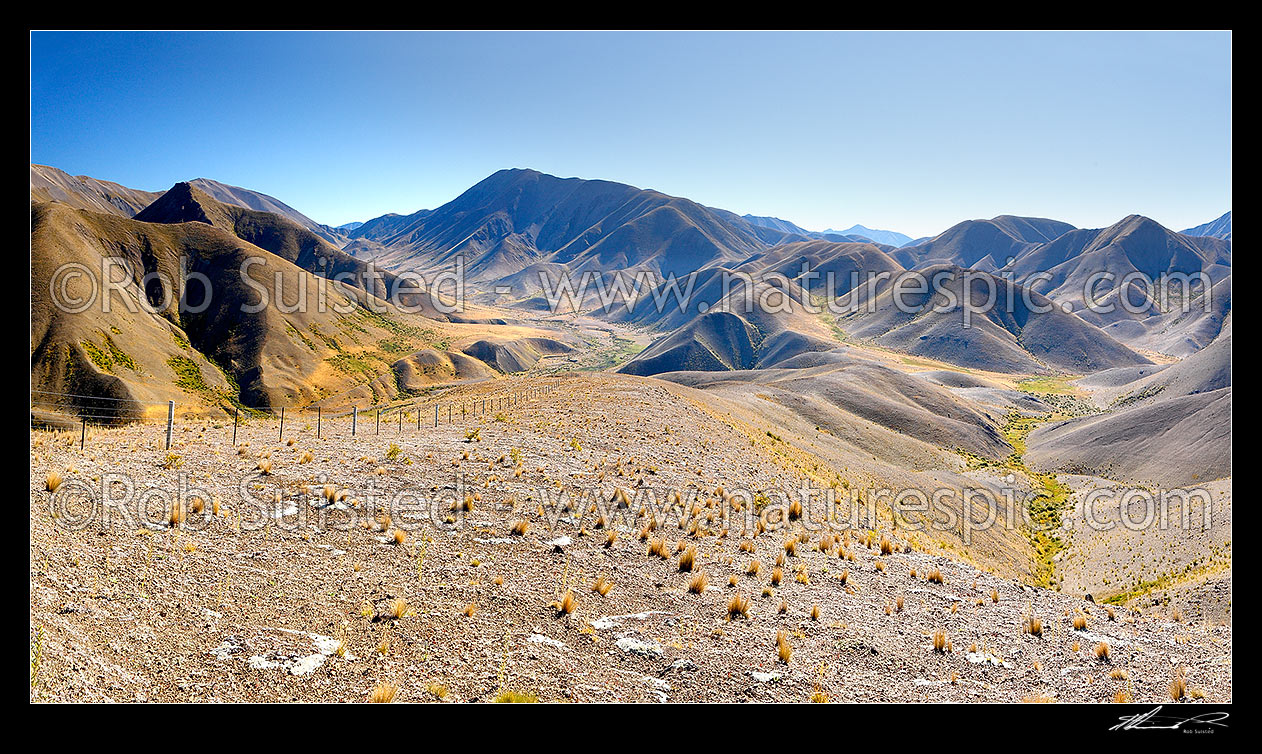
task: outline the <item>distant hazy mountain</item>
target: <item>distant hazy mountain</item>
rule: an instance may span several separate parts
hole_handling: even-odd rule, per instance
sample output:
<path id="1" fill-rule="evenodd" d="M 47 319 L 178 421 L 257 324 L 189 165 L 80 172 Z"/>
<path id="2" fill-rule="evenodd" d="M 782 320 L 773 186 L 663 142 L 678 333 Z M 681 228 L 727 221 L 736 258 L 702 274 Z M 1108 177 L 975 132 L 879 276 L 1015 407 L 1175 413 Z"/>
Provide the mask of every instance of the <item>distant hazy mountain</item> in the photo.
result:
<path id="1" fill-rule="evenodd" d="M 352 231 L 362 226 L 365 223 L 358 221 L 354 221 L 339 226 L 335 226 L 335 230 L 341 231 L 348 234 Z"/>
<path id="2" fill-rule="evenodd" d="M 1230 241 L 1232 230 L 1232 212 L 1229 211 L 1213 221 L 1181 231 L 1182 234 L 1190 236 L 1210 236 Z"/>
<path id="3" fill-rule="evenodd" d="M 742 216 L 743 219 L 754 225 L 780 231 L 787 233 L 794 233 L 809 237 L 814 234 L 789 221 L 774 217 L 766 216 L 758 216 L 746 214 Z"/>
<path id="4" fill-rule="evenodd" d="M 846 230 L 825 230 L 821 234 L 828 234 L 859 237 L 894 247 L 901 247 L 913 242 L 912 238 L 896 231 L 873 229 L 868 228 L 860 224 L 857 224 Z"/>

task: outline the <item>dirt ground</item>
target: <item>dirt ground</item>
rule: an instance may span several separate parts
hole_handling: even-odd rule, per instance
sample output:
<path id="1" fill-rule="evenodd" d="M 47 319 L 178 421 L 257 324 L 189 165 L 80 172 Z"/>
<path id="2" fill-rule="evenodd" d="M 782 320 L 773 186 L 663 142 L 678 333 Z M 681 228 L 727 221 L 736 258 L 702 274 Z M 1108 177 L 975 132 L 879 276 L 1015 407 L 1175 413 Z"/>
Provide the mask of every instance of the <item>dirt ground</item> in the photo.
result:
<path id="1" fill-rule="evenodd" d="M 788 483 L 782 466 L 730 425 L 694 408 L 695 391 L 660 381 L 603 374 L 574 374 L 530 379 L 549 393 L 457 423 L 358 434 L 333 423 L 318 440 L 312 427 L 295 423 L 281 442 L 273 425 L 248 426 L 233 447 L 230 424 L 183 424 L 167 452 L 161 426 L 141 425 L 93 432 L 80 451 L 78 434 L 32 433 L 30 554 L 32 699 L 55 701 L 365 701 L 383 684 L 397 686 L 398 701 L 492 701 L 510 692 L 541 701 L 1112 701 L 1119 693 L 1139 701 L 1168 701 L 1175 676 L 1186 679 L 1188 700 L 1231 701 L 1231 626 L 1193 616 L 1174 620 L 1028 586 L 913 547 L 893 528 L 826 532 L 806 517 L 775 523 L 761 534 L 737 490 L 768 490 Z M 470 401 L 513 388 L 510 380 L 457 389 Z M 172 505 L 183 489 L 182 522 L 170 524 Z M 65 477 L 55 494 L 46 490 L 49 471 Z M 728 614 L 737 597 L 748 599 L 746 614 Z M 1026 631 L 1030 616 L 1042 622 L 1041 636 Z M 601 576 L 612 585 L 603 595 L 592 587 Z"/>

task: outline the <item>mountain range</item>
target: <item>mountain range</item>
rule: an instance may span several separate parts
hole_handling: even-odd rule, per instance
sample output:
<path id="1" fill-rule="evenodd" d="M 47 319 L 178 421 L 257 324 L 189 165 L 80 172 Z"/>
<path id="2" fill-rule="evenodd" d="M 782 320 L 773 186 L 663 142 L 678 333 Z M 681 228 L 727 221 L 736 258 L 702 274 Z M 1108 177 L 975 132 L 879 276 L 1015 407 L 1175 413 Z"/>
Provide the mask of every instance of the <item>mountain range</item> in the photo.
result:
<path id="1" fill-rule="evenodd" d="M 498 171 L 440 207 L 329 229 L 273 197 L 206 179 L 189 180 L 159 195 L 32 164 L 33 249 L 54 260 L 67 257 L 67 248 L 47 248 L 52 238 L 67 246 L 74 234 L 50 230 L 76 224 L 102 254 L 116 234 L 133 240 L 138 263 L 153 253 L 152 225 L 179 226 L 194 222 L 217 230 L 220 247 L 234 239 L 310 276 L 362 278 L 369 262 L 385 271 L 382 280 L 359 285 L 352 297 L 379 298 L 399 274 L 443 272 L 462 260 L 475 294 L 496 309 L 450 316 L 423 306 L 410 326 L 426 331 L 459 324 L 507 325 L 500 312 L 517 310 L 530 319 L 541 305 L 539 274 L 578 276 L 588 272 L 607 280 L 647 273 L 631 296 L 592 314 L 659 333 L 658 340 L 622 367 L 635 374 L 771 367 L 835 350 L 840 336 L 970 368 L 1013 373 L 1088 372 L 1150 363 L 1145 351 L 1187 356 L 1217 339 L 1230 309 L 1230 238 L 1176 233 L 1143 216 L 1130 216 L 1105 229 L 1081 229 L 1053 219 L 1008 216 L 962 222 L 931 238 L 914 241 L 900 234 L 882 237 L 902 244 L 876 242 L 870 229 L 858 225 L 841 234 L 811 233 L 785 220 L 732 213 L 654 191 L 609 181 L 560 178 L 524 168 Z M 1093 271 L 1104 269 L 1117 275 L 1204 274 L 1209 286 L 1192 285 L 1193 298 L 1213 294 L 1210 310 L 1099 313 L 1085 309 L 1083 284 Z M 911 270 L 942 276 L 962 299 L 965 270 L 973 272 L 970 287 L 991 275 L 988 285 L 1054 306 L 1044 314 L 1019 308 L 989 315 L 963 329 L 959 309 L 931 307 L 929 295 L 909 314 L 891 306 L 899 276 Z M 264 346 L 245 347 L 231 339 L 208 341 L 208 361 L 224 366 L 250 401 L 279 401 L 282 395 L 316 397 L 296 386 L 324 370 L 297 368 L 289 393 L 261 379 Z M 736 273 L 755 278 L 754 298 L 785 294 L 793 300 L 842 297 L 862 304 L 862 311 L 835 317 L 799 307 L 773 311 L 746 305 L 750 291 L 725 289 L 722 282 Z M 523 342 L 472 349 L 489 359 L 491 370 L 531 362 L 556 348 Z M 686 307 L 661 310 L 636 304 L 665 289 L 669 275 L 694 275 L 693 297 Z M 161 245 L 172 255 L 198 257 L 211 241 L 204 230 L 169 238 Z M 56 204 L 136 223 L 136 228 L 65 213 Z M 1097 285 L 1093 298 L 1112 302 L 1136 289 Z M 851 290 L 853 274 L 885 275 L 872 289 Z M 1230 235 L 1230 213 L 1210 224 Z M 335 323 L 303 323 L 299 330 L 336 328 Z M 378 375 L 393 363 L 377 353 Z M 519 355 L 503 362 L 504 347 Z M 802 274 L 802 262 L 808 262 L 815 274 Z M 591 309 L 591 293 L 577 307 Z M 187 325 L 168 313 L 170 324 Z"/>

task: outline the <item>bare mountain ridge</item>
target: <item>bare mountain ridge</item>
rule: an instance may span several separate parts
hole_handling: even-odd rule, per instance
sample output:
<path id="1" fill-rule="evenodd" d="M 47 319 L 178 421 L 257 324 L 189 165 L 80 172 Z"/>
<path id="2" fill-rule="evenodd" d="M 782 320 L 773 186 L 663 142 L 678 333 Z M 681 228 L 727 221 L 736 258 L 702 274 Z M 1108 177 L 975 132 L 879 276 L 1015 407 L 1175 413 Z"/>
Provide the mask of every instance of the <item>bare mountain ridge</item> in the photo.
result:
<path id="1" fill-rule="evenodd" d="M 30 194 L 32 203 L 57 201 L 77 209 L 84 209 L 131 218 L 159 196 L 161 192 L 150 192 L 129 188 L 113 182 L 100 180 L 86 176 L 72 176 L 58 168 L 31 163 L 30 168 Z"/>
<path id="2" fill-rule="evenodd" d="M 1181 231 L 1182 234 L 1192 236 L 1210 236 L 1230 241 L 1232 230 L 1232 214 L 1230 210 L 1223 215 L 1212 221 Z"/>
<path id="3" fill-rule="evenodd" d="M 734 215 L 726 216 L 688 200 L 608 181 L 559 178 L 529 170 L 514 169 L 497 172 L 438 209 L 407 216 L 370 221 L 353 232 L 352 237 L 378 243 L 378 261 L 395 269 L 449 269 L 461 255 L 474 279 L 490 280 L 513 274 L 534 263 L 544 261 L 566 264 L 571 270 L 644 268 L 664 273 L 688 272 L 723 262 L 734 262 L 766 247 L 758 229 Z"/>

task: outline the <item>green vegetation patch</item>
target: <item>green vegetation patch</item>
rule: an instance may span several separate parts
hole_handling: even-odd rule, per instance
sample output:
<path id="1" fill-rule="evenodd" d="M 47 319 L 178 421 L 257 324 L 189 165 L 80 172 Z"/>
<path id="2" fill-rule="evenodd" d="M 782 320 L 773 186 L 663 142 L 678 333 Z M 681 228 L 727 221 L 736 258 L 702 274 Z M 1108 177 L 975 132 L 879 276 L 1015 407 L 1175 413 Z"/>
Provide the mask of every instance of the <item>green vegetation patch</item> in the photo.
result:
<path id="1" fill-rule="evenodd" d="M 203 393 L 208 392 L 212 389 L 205 381 L 200 368 L 193 360 L 187 357 L 176 355 L 167 360 L 167 364 L 177 376 L 176 385 L 188 392 Z"/>

